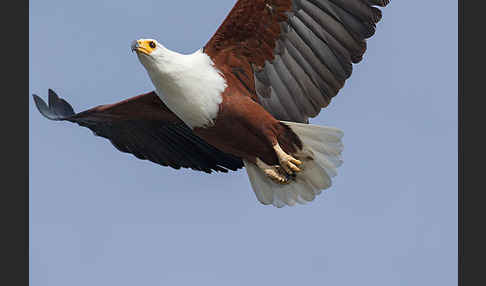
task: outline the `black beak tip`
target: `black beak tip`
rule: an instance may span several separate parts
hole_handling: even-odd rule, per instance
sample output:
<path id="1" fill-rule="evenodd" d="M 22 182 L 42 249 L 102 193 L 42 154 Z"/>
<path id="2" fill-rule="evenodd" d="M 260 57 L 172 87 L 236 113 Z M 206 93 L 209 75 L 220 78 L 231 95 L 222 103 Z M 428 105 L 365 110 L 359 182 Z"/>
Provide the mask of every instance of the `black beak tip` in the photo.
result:
<path id="1" fill-rule="evenodd" d="M 132 40 L 131 46 L 131 50 L 132 52 L 136 51 L 136 50 L 138 46 L 138 43 L 135 39 L 133 42 Z"/>

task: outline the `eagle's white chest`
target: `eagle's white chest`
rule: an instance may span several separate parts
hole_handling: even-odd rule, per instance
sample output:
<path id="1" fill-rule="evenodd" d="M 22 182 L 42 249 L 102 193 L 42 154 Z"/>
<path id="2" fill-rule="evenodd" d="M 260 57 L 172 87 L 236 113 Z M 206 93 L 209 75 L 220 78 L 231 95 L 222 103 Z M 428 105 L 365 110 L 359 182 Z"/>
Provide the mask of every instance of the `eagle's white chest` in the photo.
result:
<path id="1" fill-rule="evenodd" d="M 150 77 L 156 89 L 157 94 L 166 105 L 173 112 L 191 128 L 200 127 L 205 127 L 213 125 L 219 111 L 219 107 L 223 100 L 222 95 L 227 86 L 225 79 L 214 66 L 210 58 L 202 52 L 199 51 L 190 55 L 181 55 L 172 62 L 167 62 L 163 68 L 163 72 L 149 72 Z"/>

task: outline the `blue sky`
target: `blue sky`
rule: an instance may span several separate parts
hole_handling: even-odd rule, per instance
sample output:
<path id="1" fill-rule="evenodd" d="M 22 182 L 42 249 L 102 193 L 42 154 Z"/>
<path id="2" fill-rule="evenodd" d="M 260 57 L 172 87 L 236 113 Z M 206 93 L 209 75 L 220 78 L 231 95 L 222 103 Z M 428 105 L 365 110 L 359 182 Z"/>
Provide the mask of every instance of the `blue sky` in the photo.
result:
<path id="1" fill-rule="evenodd" d="M 344 130 L 344 163 L 331 188 L 308 205 L 279 209 L 258 204 L 244 170 L 227 174 L 208 174 L 162 167 L 118 151 L 105 139 L 93 136 L 90 130 L 73 124 L 48 121 L 36 111 L 32 98 L 29 105 L 30 141 L 30 278 L 32 286 L 99 285 L 358 285 L 457 285 L 457 1 L 441 1 L 440 10 L 434 1 L 394 1 L 383 12 L 384 16 L 374 37 L 368 41 L 367 53 L 337 97 L 311 123 L 338 127 Z M 30 1 L 29 91 L 46 98 L 48 88 L 52 88 L 71 103 L 77 112 L 101 104 L 112 103 L 153 89 L 151 82 L 135 55 L 130 52 L 130 41 L 139 38 L 155 38 L 169 48 L 181 52 L 192 52 L 205 44 L 236 1 L 124 1 L 51 1 Z"/>

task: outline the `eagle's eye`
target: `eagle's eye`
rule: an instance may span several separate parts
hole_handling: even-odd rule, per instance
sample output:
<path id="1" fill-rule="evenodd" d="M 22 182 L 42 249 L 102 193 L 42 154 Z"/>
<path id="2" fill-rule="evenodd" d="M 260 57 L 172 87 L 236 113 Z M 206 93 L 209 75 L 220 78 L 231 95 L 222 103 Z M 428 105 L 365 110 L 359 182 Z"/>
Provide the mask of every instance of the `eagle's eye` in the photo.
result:
<path id="1" fill-rule="evenodd" d="M 149 44 L 150 48 L 155 49 L 156 47 L 156 45 L 154 41 L 150 41 Z"/>

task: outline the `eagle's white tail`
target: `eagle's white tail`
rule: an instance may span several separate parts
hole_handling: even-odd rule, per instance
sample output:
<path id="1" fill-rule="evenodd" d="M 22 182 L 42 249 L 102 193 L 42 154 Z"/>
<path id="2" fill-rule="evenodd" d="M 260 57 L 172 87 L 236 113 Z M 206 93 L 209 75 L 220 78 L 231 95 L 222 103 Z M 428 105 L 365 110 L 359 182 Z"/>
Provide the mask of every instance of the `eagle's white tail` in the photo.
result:
<path id="1" fill-rule="evenodd" d="M 298 203 L 304 203 L 312 201 L 325 189 L 329 188 L 332 185 L 331 178 L 337 175 L 336 168 L 342 164 L 341 154 L 343 147 L 341 140 L 343 132 L 337 128 L 290 122 L 280 121 L 290 127 L 293 132 L 299 137 L 303 144 L 302 150 L 294 154 L 290 154 L 303 161 L 303 170 L 288 184 L 282 185 L 276 183 L 266 176 L 261 169 L 254 164 L 246 161 L 244 163 L 253 189 L 259 201 L 266 205 L 272 204 L 277 207 L 282 207 L 286 205 L 292 206 Z"/>

